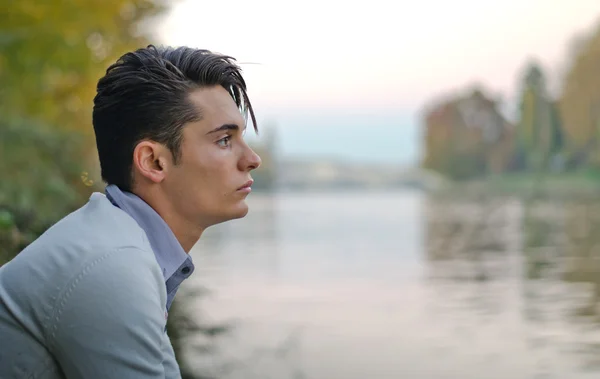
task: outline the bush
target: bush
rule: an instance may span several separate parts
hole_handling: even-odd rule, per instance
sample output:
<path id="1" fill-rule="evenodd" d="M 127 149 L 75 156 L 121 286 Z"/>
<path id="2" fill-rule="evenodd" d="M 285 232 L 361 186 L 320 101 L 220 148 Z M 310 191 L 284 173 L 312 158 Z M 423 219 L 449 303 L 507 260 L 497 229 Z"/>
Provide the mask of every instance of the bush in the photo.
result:
<path id="1" fill-rule="evenodd" d="M 82 137 L 73 132 L 69 133 L 53 130 L 31 120 L 19 119 L 0 120 L 0 187 L 0 264 L 5 263 L 36 238 L 55 222 L 80 206 L 89 190 L 81 180 L 83 150 L 81 143 Z"/>

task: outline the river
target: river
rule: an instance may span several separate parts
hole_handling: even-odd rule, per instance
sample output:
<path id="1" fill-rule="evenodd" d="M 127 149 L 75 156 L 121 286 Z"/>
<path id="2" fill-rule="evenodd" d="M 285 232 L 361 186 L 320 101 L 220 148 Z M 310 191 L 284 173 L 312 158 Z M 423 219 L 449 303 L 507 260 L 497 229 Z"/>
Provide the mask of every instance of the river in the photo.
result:
<path id="1" fill-rule="evenodd" d="M 209 357 L 189 349 L 187 355 L 198 370 L 213 370 L 222 378 L 308 378 L 319 379 L 406 378 L 489 379 L 596 378 L 600 373 L 600 259 L 600 212 L 596 203 L 544 201 L 532 204 L 511 198 L 455 200 L 435 198 L 419 191 L 403 190 L 392 192 L 364 192 L 252 194 L 248 200 L 251 210 L 246 218 L 215 226 L 207 232 L 191 252 L 197 269 L 182 290 L 191 301 L 191 316 L 210 322 L 227 322 L 234 327 L 225 335 L 215 339 L 215 350 Z M 210 290 L 204 297 L 187 295 L 202 287 Z"/>

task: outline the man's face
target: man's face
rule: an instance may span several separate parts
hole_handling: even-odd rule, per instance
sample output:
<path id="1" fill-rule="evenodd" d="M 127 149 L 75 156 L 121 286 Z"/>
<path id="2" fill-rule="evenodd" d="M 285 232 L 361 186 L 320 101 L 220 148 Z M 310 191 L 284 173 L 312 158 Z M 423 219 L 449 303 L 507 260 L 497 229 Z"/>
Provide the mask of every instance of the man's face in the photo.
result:
<path id="1" fill-rule="evenodd" d="M 191 223 L 205 227 L 233 219 L 244 217 L 249 210 L 245 200 L 249 192 L 247 185 L 251 178 L 250 171 L 258 167 L 261 162 L 260 157 L 244 142 L 245 121 L 235 103 L 227 91 L 221 85 L 197 90 L 190 94 L 190 100 L 200 110 L 202 117 L 201 121 L 190 123 L 184 127 L 181 149 L 181 159 L 165 178 L 164 187 L 175 207 L 176 211 Z"/>

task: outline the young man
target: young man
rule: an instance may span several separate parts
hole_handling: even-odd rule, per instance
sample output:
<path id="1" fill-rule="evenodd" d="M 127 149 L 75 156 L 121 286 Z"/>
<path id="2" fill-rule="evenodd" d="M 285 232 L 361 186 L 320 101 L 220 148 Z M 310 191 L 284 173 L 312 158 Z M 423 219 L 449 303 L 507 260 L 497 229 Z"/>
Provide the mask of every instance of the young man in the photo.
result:
<path id="1" fill-rule="evenodd" d="M 246 84 L 232 58 L 207 51 L 187 48 L 157 48 L 150 46 L 124 55 L 110 67 L 98 84 L 93 113 L 93 121 L 103 180 L 107 183 L 106 194 L 92 193 L 89 202 L 54 225 L 10 262 L 0 268 L 0 378 L 137 379 L 180 378 L 180 373 L 165 329 L 169 307 L 181 282 L 192 274 L 194 267 L 188 253 L 208 226 L 245 216 L 248 210 L 245 199 L 251 190 L 251 173 L 262 161 L 243 139 L 248 111 L 256 128 L 254 114 L 246 93 Z"/>

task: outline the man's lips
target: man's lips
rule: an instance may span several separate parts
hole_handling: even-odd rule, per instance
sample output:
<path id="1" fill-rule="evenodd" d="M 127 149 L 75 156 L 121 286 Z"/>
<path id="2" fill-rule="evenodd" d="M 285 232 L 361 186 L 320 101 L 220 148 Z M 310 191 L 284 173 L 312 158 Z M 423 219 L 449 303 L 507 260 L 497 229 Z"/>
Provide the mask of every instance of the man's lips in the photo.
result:
<path id="1" fill-rule="evenodd" d="M 251 189 L 251 187 L 254 181 L 252 180 L 250 180 L 247 182 L 242 186 L 237 189 L 239 190 L 247 190 Z"/>

